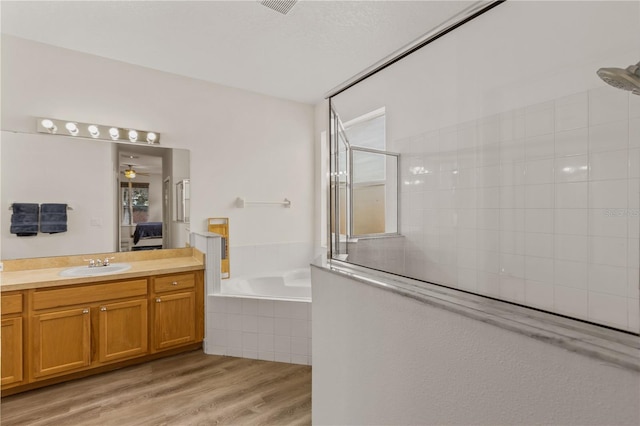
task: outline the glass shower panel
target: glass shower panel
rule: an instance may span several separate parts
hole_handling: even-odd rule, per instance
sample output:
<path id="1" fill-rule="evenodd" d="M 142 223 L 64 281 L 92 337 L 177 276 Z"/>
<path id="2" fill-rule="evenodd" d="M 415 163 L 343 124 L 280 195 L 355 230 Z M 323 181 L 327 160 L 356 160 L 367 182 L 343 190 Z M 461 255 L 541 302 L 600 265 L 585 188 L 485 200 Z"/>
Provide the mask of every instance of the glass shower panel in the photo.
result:
<path id="1" fill-rule="evenodd" d="M 371 148 L 357 147 L 349 143 L 349 132 L 344 127 L 332 105 L 330 109 L 331 123 L 330 196 L 331 259 L 346 260 L 368 266 L 374 266 L 366 254 L 371 247 L 385 243 L 376 243 L 372 237 L 398 237 L 399 187 L 398 173 L 399 169 L 399 154 Z M 384 137 L 376 136 L 384 142 Z"/>
<path id="2" fill-rule="evenodd" d="M 341 122 L 339 117 L 331 107 L 331 150 L 330 173 L 330 206 L 331 253 L 334 258 L 346 258 L 346 242 L 351 229 L 350 212 L 348 208 L 350 196 L 349 173 L 349 145 Z"/>
<path id="3" fill-rule="evenodd" d="M 386 234 L 394 234 L 398 232 L 397 218 L 398 204 L 397 200 L 398 190 L 398 155 L 385 152 L 352 147 L 352 164 L 351 168 L 353 177 L 351 206 L 353 237 Z"/>
<path id="4" fill-rule="evenodd" d="M 352 147 L 336 138 L 336 154 L 336 173 L 346 169 L 347 179 L 335 181 L 347 189 L 338 197 L 346 223 L 339 231 L 349 236 L 340 253 L 351 263 L 636 333 L 640 332 L 640 314 L 638 310 L 638 284 L 640 233 L 640 96 L 601 79 L 603 72 L 618 75 L 640 60 L 640 2 L 504 2 L 447 33 L 432 39 L 429 43 L 333 95 L 329 102 L 347 124 L 384 107 L 384 149 L 400 153 L 399 229 L 388 228 L 390 210 L 389 156 L 362 150 L 353 124 L 346 125 Z M 350 231 L 345 199 L 349 200 L 349 171 L 352 175 L 352 227 Z M 383 238 L 361 238 L 372 233 Z"/>

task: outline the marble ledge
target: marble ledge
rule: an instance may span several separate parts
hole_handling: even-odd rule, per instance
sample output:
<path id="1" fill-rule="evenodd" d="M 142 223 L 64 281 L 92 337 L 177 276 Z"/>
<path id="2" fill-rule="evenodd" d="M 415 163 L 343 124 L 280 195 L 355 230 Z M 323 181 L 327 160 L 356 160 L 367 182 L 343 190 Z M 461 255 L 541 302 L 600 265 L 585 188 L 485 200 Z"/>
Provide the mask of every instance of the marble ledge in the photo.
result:
<path id="1" fill-rule="evenodd" d="M 496 326 L 557 346 L 566 350 L 603 361 L 633 371 L 640 372 L 640 338 L 636 335 L 567 318 L 460 291 L 453 289 L 389 274 L 335 261 L 329 265 L 322 261 L 316 261 L 310 266 L 341 276 L 346 276 L 361 283 L 379 288 L 439 308 L 479 321 Z"/>

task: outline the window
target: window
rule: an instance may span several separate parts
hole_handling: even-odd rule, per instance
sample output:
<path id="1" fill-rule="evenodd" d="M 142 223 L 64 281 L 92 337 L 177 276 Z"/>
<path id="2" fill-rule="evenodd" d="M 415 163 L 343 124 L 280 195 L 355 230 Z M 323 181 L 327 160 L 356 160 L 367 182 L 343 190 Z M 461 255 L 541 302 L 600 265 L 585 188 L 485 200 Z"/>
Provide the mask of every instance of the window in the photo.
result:
<path id="1" fill-rule="evenodd" d="M 120 194 L 122 209 L 121 215 L 123 224 L 132 225 L 130 224 L 144 223 L 148 221 L 149 197 L 149 183 L 144 183 L 122 182 Z"/>
<path id="2" fill-rule="evenodd" d="M 332 186 L 337 193 L 332 195 L 340 202 L 337 203 L 338 210 L 331 209 L 334 214 L 333 223 L 339 226 L 339 233 L 349 238 L 387 235 L 397 233 L 398 187 L 397 173 L 398 167 L 398 154 L 386 152 L 386 125 L 385 108 L 383 107 L 357 117 L 342 124 L 338 114 L 334 114 L 334 130 L 338 132 L 337 137 L 338 145 L 334 147 L 335 159 L 339 163 L 333 178 Z M 337 222 L 335 217 L 336 211 L 339 217 Z"/>
<path id="3" fill-rule="evenodd" d="M 385 109 L 384 107 L 344 123 L 344 127 L 349 139 L 350 145 L 381 150 L 386 150 L 385 125 Z"/>

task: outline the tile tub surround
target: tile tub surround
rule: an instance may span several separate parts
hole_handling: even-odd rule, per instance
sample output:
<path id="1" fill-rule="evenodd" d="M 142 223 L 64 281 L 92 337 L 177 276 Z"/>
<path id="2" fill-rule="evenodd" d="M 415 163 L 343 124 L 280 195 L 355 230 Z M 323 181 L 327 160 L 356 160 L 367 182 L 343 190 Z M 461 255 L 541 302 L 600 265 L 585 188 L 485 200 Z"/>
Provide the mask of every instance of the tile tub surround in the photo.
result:
<path id="1" fill-rule="evenodd" d="M 298 364 L 311 365 L 311 302 L 297 302 L 222 296 L 218 295 L 207 295 L 207 326 L 205 332 L 205 353 L 232 356 Z"/>
<path id="2" fill-rule="evenodd" d="M 205 299 L 205 334 L 204 349 L 206 354 L 224 355 L 307 365 L 311 365 L 311 303 L 224 296 L 218 294 L 225 281 L 220 279 L 219 269 L 214 266 L 219 264 L 221 254 L 218 234 L 202 232 L 192 234 L 192 245 L 206 252 L 207 269 L 206 280 L 207 295 Z M 316 253 L 323 252 L 309 243 L 281 243 L 272 244 L 230 247 L 231 277 L 262 275 L 276 271 L 291 270 L 308 267 Z"/>
<path id="3" fill-rule="evenodd" d="M 401 224 L 404 237 L 404 256 L 395 261 L 396 269 L 404 269 L 404 275 L 638 333 L 640 329 L 640 248 L 640 97 L 606 87 L 602 87 L 422 134 L 396 142 L 392 148 L 402 154 L 401 184 Z M 416 175 L 416 170 L 430 172 Z"/>

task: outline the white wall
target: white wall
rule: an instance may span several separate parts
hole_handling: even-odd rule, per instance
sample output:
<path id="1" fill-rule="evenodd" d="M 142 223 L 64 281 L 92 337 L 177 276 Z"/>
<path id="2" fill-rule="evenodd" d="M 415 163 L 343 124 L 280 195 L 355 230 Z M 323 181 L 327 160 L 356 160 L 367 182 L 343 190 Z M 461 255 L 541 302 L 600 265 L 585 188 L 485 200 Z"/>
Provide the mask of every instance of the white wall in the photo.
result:
<path id="1" fill-rule="evenodd" d="M 162 146 L 190 149 L 191 153 L 191 230 L 205 230 L 207 217 L 230 217 L 231 246 L 283 242 L 313 242 L 313 138 L 314 114 L 312 106 L 284 100 L 156 71 L 133 65 L 3 35 L 2 42 L 2 130 L 22 132 L 35 132 L 35 115 L 160 131 Z M 286 197 L 292 201 L 292 208 L 268 207 L 235 208 L 234 201 L 239 195 L 251 200 L 281 201 Z M 11 185 L 11 179 L 3 175 L 3 185 Z"/>
<path id="2" fill-rule="evenodd" d="M 52 145 L 50 136 L 35 134 L 13 134 L 3 131 L 0 159 L 3 176 L 0 189 L 0 204 L 2 208 L 0 240 L 2 249 L 2 258 L 9 259 L 25 257 L 53 256 L 60 253 L 75 254 L 115 251 L 117 243 L 117 210 L 113 203 L 117 180 L 114 145 L 107 143 L 97 143 L 86 145 L 86 141 L 60 137 Z M 11 214 L 7 209 L 14 202 L 41 203 L 67 203 L 72 209 L 67 212 L 68 232 L 54 234 L 40 233 L 32 237 L 20 237 L 9 233 Z M 96 180 L 105 183 L 99 186 L 93 185 Z M 59 158 L 53 163 L 51 158 Z"/>
<path id="3" fill-rule="evenodd" d="M 637 425 L 640 421 L 640 374 L 604 363 L 519 334 L 320 270 L 312 267 L 312 291 L 313 423 L 318 425 L 409 424 L 431 425 L 472 424 L 488 425 L 529 424 L 596 425 Z"/>

